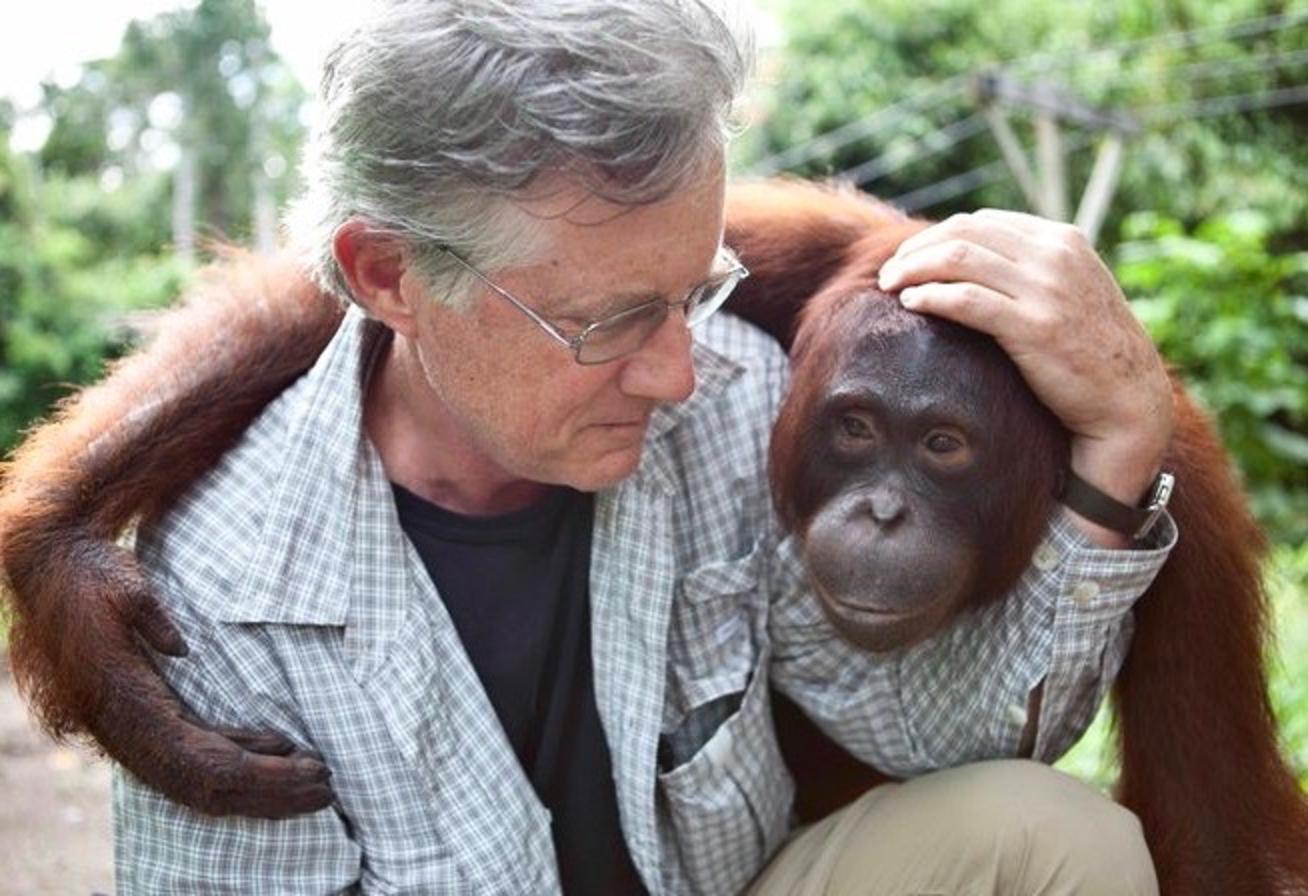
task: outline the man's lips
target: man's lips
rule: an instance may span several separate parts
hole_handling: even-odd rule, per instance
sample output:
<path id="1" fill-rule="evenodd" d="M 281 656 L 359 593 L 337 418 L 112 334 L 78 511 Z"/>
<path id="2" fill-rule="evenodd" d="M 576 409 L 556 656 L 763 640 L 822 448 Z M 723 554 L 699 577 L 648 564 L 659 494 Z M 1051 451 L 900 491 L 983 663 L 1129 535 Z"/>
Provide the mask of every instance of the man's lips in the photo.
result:
<path id="1" fill-rule="evenodd" d="M 591 425 L 602 428 L 619 430 L 629 428 L 642 428 L 648 425 L 651 416 L 647 414 L 632 418 L 612 420 L 599 422 Z"/>

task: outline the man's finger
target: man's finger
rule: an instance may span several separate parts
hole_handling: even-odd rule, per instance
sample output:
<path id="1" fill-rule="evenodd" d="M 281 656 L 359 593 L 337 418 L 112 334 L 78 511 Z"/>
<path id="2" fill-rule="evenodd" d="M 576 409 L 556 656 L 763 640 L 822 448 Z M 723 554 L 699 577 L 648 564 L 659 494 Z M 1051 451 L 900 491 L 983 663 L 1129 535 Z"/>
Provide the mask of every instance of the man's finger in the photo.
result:
<path id="1" fill-rule="evenodd" d="M 955 215 L 943 222 L 930 226 L 902 242 L 891 259 L 902 260 L 923 249 L 939 243 L 961 239 L 984 246 L 993 252 L 1015 262 L 1029 256 L 1032 248 L 1033 235 L 1049 223 L 1033 216 L 981 218 L 982 212 Z"/>
<path id="2" fill-rule="evenodd" d="M 956 239 L 927 244 L 910 254 L 889 260 L 881 269 L 879 284 L 883 290 L 895 290 L 932 281 L 976 283 L 1014 297 L 1029 286 L 1025 271 L 1013 261 L 977 243 Z"/>
<path id="3" fill-rule="evenodd" d="M 1017 303 L 1008 295 L 975 283 L 945 283 L 933 282 L 904 289 L 899 296 L 901 303 L 908 309 L 947 318 L 970 328 L 987 333 L 1003 343 L 1017 335 L 1017 329 L 1021 324 Z"/>

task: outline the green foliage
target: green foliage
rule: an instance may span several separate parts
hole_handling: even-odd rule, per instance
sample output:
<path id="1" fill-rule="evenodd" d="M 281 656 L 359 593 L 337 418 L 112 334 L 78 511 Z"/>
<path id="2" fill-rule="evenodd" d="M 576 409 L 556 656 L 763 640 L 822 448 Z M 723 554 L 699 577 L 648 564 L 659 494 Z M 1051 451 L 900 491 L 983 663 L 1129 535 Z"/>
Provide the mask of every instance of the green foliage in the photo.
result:
<path id="1" fill-rule="evenodd" d="M 107 125 L 112 107 L 112 99 L 104 88 L 106 81 L 98 66 L 92 66 L 78 84 L 65 89 L 49 84 L 43 85 L 44 107 L 52 121 L 51 131 L 39 153 L 43 170 L 69 175 L 96 175 L 111 160 Z"/>
<path id="2" fill-rule="evenodd" d="M 269 179 L 273 201 L 285 201 L 294 185 L 289 160 L 295 156 L 303 131 L 298 115 L 306 95 L 268 43 L 268 27 L 252 0 L 203 0 L 199 4 L 129 24 L 116 55 L 84 65 L 81 78 L 71 86 L 44 85 L 42 110 L 51 122 L 51 133 L 38 154 L 43 174 L 84 177 L 94 184 L 107 172 L 123 182 L 172 170 L 179 157 L 194 160 L 196 187 L 196 218 L 210 236 L 239 240 L 249 237 L 256 203 L 255 182 L 261 175 Z M 171 215 L 171 189 L 165 181 L 165 188 L 154 192 L 149 214 L 138 212 L 139 217 L 166 224 Z"/>
<path id="3" fill-rule="evenodd" d="M 1274 610 L 1274 628 L 1277 638 L 1271 665 L 1271 695 L 1286 752 L 1290 756 L 1301 786 L 1308 793 L 1308 543 L 1295 546 L 1281 546 L 1274 554 L 1268 584 Z"/>
<path id="4" fill-rule="evenodd" d="M 1137 312 L 1165 356 L 1178 367 L 1194 393 L 1213 411 L 1227 446 L 1239 460 L 1257 512 L 1275 535 L 1293 544 L 1308 540 L 1308 251 L 1272 252 L 1268 244 L 1273 234 L 1268 214 L 1249 210 L 1213 216 L 1188 233 L 1178 221 L 1155 213 L 1138 213 L 1127 220 L 1124 231 L 1128 239 L 1118 247 L 1116 271 Z"/>
<path id="5" fill-rule="evenodd" d="M 119 254 L 111 250 L 116 245 L 133 245 L 129 238 L 101 242 L 95 237 L 135 231 L 145 225 L 125 204 L 117 208 L 114 199 L 98 204 L 82 185 L 80 203 L 61 191 L 79 192 L 77 184 L 71 182 L 50 190 L 70 200 L 48 214 L 38 215 L 25 163 L 0 150 L 0 211 L 8 212 L 0 216 L 0 455 L 13 445 L 23 427 L 41 415 L 74 384 L 90 381 L 101 372 L 103 359 L 121 350 L 125 344 L 120 321 L 128 310 L 161 305 L 178 291 L 183 270 L 168 256 L 141 250 Z M 83 232 L 72 221 L 104 217 L 106 225 Z"/>
<path id="6" fill-rule="evenodd" d="M 1308 168 L 1302 148 L 1308 135 L 1308 117 L 1294 109 L 1195 117 L 1177 113 L 1178 106 L 1214 97 L 1256 94 L 1308 83 L 1308 56 L 1304 53 L 1308 8 L 1275 0 L 1239 0 L 1218 4 L 1195 0 L 1154 4 L 1131 0 L 1072 5 L 1061 0 L 890 0 L 870 5 L 866 0 L 773 0 L 786 35 L 785 47 L 765 67 L 771 86 L 761 99 L 762 121 L 745 134 L 733 161 L 744 172 L 771 156 L 849 123 L 880 115 L 862 138 L 829 149 L 787 171 L 829 177 L 881 156 L 897 162 L 893 169 L 865 184 L 868 190 L 889 199 L 1000 160 L 995 141 L 984 128 L 940 153 L 932 150 L 940 128 L 968 117 L 979 107 L 966 88 L 969 76 L 998 68 L 1022 84 L 1049 84 L 1090 104 L 1131 111 L 1144 126 L 1143 134 L 1128 143 L 1122 179 L 1105 232 L 1110 238 L 1124 214 L 1142 209 L 1162 209 L 1190 223 L 1219 212 L 1252 204 L 1270 213 L 1277 229 L 1304 228 L 1308 215 Z M 921 209 L 935 218 L 988 205 L 1023 209 L 1025 200 L 1001 162 L 982 185 Z M 1092 162 L 1093 134 L 1069 125 L 1069 184 L 1084 184 Z M 1299 15 L 1284 27 L 1219 33 L 1225 25 L 1277 14 Z M 1015 127 L 1024 144 L 1033 143 L 1026 113 L 1014 110 Z M 1196 29 L 1199 40 L 1158 41 L 1160 34 Z"/>
<path id="7" fill-rule="evenodd" d="M 72 86 L 44 85 L 39 113 L 50 121 L 50 134 L 35 156 L 13 156 L 7 149 L 12 106 L 0 105 L 0 456 L 17 440 L 19 433 L 73 386 L 97 378 L 105 361 L 126 347 L 125 322 L 135 310 L 158 307 L 176 296 L 188 271 L 186 263 L 173 257 L 176 161 L 194 159 L 195 187 L 194 217 L 200 237 L 242 239 L 252 233 L 258 185 L 267 185 L 272 203 L 284 201 L 293 185 L 289 164 L 301 138 L 299 111 L 305 94 L 268 45 L 268 29 L 253 0 L 202 0 L 197 4 L 129 25 L 116 55 L 87 63 Z"/>

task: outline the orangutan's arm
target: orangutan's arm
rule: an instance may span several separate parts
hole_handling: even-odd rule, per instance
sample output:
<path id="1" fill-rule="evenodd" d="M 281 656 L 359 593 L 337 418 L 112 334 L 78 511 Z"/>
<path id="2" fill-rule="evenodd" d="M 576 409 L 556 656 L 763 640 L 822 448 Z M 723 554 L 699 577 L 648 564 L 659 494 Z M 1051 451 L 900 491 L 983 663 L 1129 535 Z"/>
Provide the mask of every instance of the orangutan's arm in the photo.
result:
<path id="1" fill-rule="evenodd" d="M 132 553 L 116 543 L 131 522 L 160 513 L 177 494 L 214 464 L 268 402 L 312 364 L 339 323 L 342 311 L 288 261 L 234 256 L 204 273 L 186 304 L 162 317 L 150 347 L 118 363 L 104 381 L 67 401 L 53 419 L 33 431 L 0 472 L 0 558 L 11 615 L 10 656 L 16 680 L 47 730 L 55 736 L 89 735 L 101 749 L 144 782 L 177 801 L 207 814 L 282 817 L 320 809 L 331 801 L 328 768 L 278 734 L 214 728 L 188 716 L 156 672 L 140 641 L 167 655 L 184 656 L 187 647 L 156 600 Z"/>

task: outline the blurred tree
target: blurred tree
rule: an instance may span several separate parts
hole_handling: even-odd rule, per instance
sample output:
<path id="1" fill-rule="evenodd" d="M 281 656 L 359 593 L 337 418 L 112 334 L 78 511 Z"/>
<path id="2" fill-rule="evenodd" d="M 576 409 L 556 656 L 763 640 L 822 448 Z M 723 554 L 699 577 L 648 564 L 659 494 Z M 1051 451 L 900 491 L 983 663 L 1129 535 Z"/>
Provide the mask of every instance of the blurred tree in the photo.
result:
<path id="1" fill-rule="evenodd" d="M 1056 0 L 1000 0 L 982 5 L 969 0 L 886 0 L 871 6 L 862 0 L 774 0 L 786 34 L 761 122 L 745 134 L 736 154 L 736 169 L 746 171 L 818 136 L 852 124 L 853 139 L 838 141 L 785 170 L 804 175 L 835 176 L 874 159 L 882 160 L 885 171 L 864 186 L 882 197 L 897 197 L 993 162 L 992 177 L 974 189 L 943 197 L 921 210 L 936 217 L 985 205 L 1025 208 L 1024 198 L 1000 161 L 996 143 L 978 120 L 958 132 L 970 135 L 937 152 L 951 138 L 940 129 L 965 124 L 978 108 L 965 89 L 968 76 L 998 67 L 1022 82 L 1057 84 L 1090 103 L 1137 111 L 1146 127 L 1142 136 L 1128 144 L 1125 171 L 1106 232 L 1109 242 L 1125 214 L 1138 209 L 1166 209 L 1190 224 L 1254 200 L 1271 216 L 1278 231 L 1300 232 L 1308 218 L 1308 165 L 1302 164 L 1308 131 L 1308 104 L 1199 118 L 1187 104 L 1219 96 L 1266 95 L 1273 91 L 1308 86 L 1308 4 L 1266 0 L 1172 0 L 1165 4 L 1112 0 L 1094 4 L 1070 4 Z M 1091 151 L 1069 152 L 1069 179 L 1078 191 L 1088 175 Z M 1085 145 L 1094 136 L 1070 127 L 1067 139 Z M 1235 25 L 1270 16 L 1281 17 L 1260 27 Z M 1163 36 L 1189 30 L 1188 40 Z"/>
<path id="2" fill-rule="evenodd" d="M 176 294 L 184 271 L 169 258 L 139 251 L 107 256 L 97 241 L 105 233 L 131 232 L 143 224 L 127 190 L 111 198 L 117 203 L 111 206 L 95 194 L 95 184 L 84 179 L 58 179 L 38 192 L 34 187 L 30 160 L 10 153 L 6 134 L 0 145 L 0 456 L 15 442 L 23 427 L 44 413 L 71 385 L 91 380 L 100 372 L 104 358 L 123 349 L 127 335 L 118 324 L 129 309 L 160 305 Z M 67 223 L 64 215 L 75 215 L 79 208 L 90 208 L 85 223 L 103 220 L 102 226 L 74 227 Z M 61 215 L 38 214 L 38 205 L 58 203 Z"/>
<path id="3" fill-rule="evenodd" d="M 1164 354 L 1185 372 L 1197 394 L 1214 413 L 1230 445 L 1237 446 L 1257 512 L 1290 544 L 1308 543 L 1308 250 L 1270 254 L 1271 221 L 1265 213 L 1245 211 L 1215 215 L 1188 233 L 1177 220 L 1149 212 L 1136 213 L 1125 221 L 1126 240 L 1117 248 L 1117 273 L 1137 312 Z"/>
<path id="4" fill-rule="evenodd" d="M 123 322 L 133 310 L 159 306 L 176 295 L 192 263 L 185 248 L 194 233 L 245 242 L 257 233 L 270 244 L 275 229 L 267 224 L 292 188 L 292 164 L 302 133 L 299 112 L 306 95 L 268 44 L 268 28 L 253 0 L 202 0 L 197 4 L 129 25 L 116 55 L 86 64 L 72 86 L 45 85 L 38 113 L 49 119 L 49 135 L 35 155 L 15 155 L 7 149 L 12 107 L 0 107 L 0 296 L 0 454 L 16 441 L 17 433 L 71 386 L 97 377 L 103 362 L 128 344 Z"/>
<path id="5" fill-rule="evenodd" d="M 258 197 L 265 194 L 273 204 L 284 201 L 292 188 L 292 164 L 303 132 L 298 113 L 306 95 L 268 43 L 268 27 L 253 0 L 203 0 L 197 5 L 129 24 L 117 55 L 85 65 L 80 81 L 68 88 L 45 84 L 43 110 L 52 121 L 51 133 L 40 153 L 42 170 L 53 175 L 101 177 L 110 188 L 140 176 L 167 171 L 173 182 L 166 190 L 152 192 L 151 217 L 172 222 L 172 239 L 183 256 L 190 258 L 197 229 L 211 236 L 244 241 L 257 232 Z"/>

